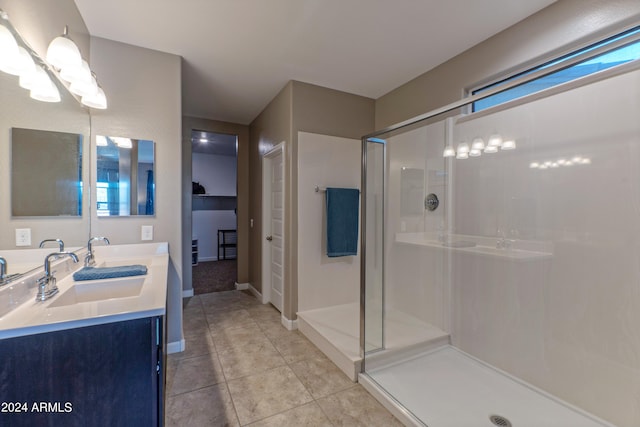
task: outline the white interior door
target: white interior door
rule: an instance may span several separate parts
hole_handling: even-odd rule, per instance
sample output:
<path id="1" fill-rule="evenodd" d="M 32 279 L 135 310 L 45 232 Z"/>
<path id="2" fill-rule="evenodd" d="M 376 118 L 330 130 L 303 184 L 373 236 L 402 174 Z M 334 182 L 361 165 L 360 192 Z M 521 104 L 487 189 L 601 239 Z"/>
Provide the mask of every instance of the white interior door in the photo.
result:
<path id="1" fill-rule="evenodd" d="M 284 297 L 284 159 L 282 146 L 279 146 L 264 156 L 263 170 L 264 194 L 263 229 L 265 239 L 263 249 L 263 302 L 269 302 L 282 312 Z"/>
<path id="2" fill-rule="evenodd" d="M 271 254 L 271 302 L 278 310 L 282 311 L 283 301 L 283 261 L 284 257 L 283 234 L 284 190 L 283 192 L 283 156 L 281 152 L 272 158 L 271 166 Z"/>

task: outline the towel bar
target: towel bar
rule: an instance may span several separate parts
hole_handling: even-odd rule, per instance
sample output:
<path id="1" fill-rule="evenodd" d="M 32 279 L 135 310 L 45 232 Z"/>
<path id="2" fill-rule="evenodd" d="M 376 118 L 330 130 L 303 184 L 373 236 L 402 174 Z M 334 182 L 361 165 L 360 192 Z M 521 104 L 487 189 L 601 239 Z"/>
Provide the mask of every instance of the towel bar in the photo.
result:
<path id="1" fill-rule="evenodd" d="M 316 185 L 314 189 L 316 193 L 320 193 L 320 192 L 324 193 L 326 192 L 326 188 L 322 188 Z"/>

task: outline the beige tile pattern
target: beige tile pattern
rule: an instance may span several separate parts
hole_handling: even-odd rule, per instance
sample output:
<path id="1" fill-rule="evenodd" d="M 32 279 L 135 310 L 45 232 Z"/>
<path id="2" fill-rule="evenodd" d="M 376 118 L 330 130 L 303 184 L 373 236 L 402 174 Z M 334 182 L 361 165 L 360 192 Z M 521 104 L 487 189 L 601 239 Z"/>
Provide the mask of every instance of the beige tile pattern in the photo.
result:
<path id="1" fill-rule="evenodd" d="M 279 312 L 270 305 L 263 305 L 247 292 L 231 291 L 199 295 L 183 301 L 186 350 L 182 353 L 170 355 L 167 361 L 166 426 L 248 426 L 259 427 L 318 426 L 393 426 L 401 424 L 360 386 L 352 382 L 308 340 L 297 331 L 289 331 L 281 325 Z"/>

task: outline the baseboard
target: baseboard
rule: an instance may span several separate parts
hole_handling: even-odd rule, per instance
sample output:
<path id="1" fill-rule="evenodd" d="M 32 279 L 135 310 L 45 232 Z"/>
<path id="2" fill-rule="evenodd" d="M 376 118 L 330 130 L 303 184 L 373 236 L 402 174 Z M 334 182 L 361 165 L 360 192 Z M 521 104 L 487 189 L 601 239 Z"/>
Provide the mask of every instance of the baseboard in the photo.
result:
<path id="1" fill-rule="evenodd" d="M 281 322 L 284 327 L 288 330 L 292 331 L 298 329 L 298 320 L 291 320 L 287 318 L 282 313 L 281 318 Z"/>
<path id="2" fill-rule="evenodd" d="M 185 339 L 182 339 L 179 341 L 167 343 L 167 354 L 177 353 L 182 352 L 185 350 Z"/>
<path id="3" fill-rule="evenodd" d="M 258 291 L 250 284 L 248 289 L 256 298 L 257 300 L 262 302 L 262 294 Z"/>
<path id="4" fill-rule="evenodd" d="M 182 292 L 182 297 L 185 298 L 193 297 L 194 296 L 194 292 L 193 287 L 192 289 L 184 290 Z"/>
<path id="5" fill-rule="evenodd" d="M 238 290 L 248 290 L 250 286 L 250 284 L 248 283 L 239 283 L 235 282 L 235 289 Z"/>

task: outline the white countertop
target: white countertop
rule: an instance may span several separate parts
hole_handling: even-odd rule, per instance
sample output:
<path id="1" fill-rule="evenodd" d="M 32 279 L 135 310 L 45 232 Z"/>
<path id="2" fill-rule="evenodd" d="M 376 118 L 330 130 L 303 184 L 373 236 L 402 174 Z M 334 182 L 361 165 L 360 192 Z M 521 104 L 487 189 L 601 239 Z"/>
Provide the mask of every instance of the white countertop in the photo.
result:
<path id="1" fill-rule="evenodd" d="M 0 339 L 22 336 L 94 325 L 161 315 L 166 313 L 167 277 L 169 257 L 167 242 L 142 244 L 98 246 L 94 247 L 96 266 L 106 263 L 110 265 L 123 265 L 142 264 L 147 266 L 147 274 L 143 276 L 132 276 L 144 279 L 139 295 L 130 297 L 104 299 L 96 301 L 83 302 L 62 306 L 55 306 L 57 299 L 73 286 L 103 282 L 107 286 L 121 279 L 94 280 L 75 282 L 71 274 L 58 280 L 57 284 L 59 291 L 56 295 L 45 301 L 35 301 L 36 288 L 31 289 L 32 297 L 0 318 Z M 73 265 L 73 271 L 83 268 L 82 258 L 79 263 Z M 40 270 L 36 275 L 43 276 Z"/>

